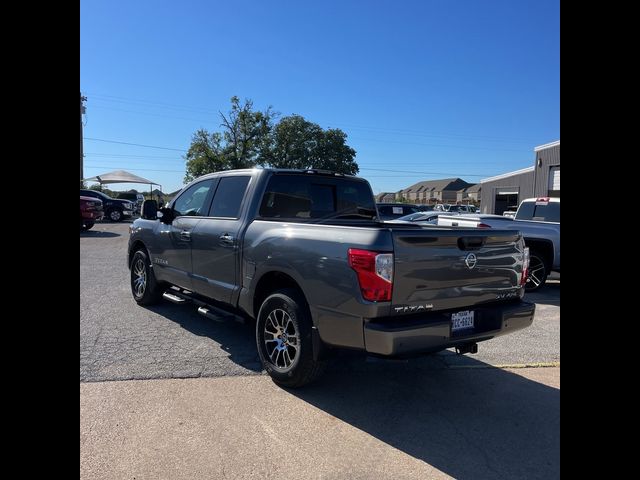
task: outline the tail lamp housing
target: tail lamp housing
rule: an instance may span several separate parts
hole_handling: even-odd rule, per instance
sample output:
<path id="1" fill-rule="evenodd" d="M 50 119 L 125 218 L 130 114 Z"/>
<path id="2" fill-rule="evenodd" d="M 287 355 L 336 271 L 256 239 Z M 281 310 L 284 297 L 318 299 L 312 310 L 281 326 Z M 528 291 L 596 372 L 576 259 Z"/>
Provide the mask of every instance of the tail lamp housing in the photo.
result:
<path id="1" fill-rule="evenodd" d="M 364 299 L 370 301 L 390 301 L 392 297 L 393 277 L 393 266 L 394 262 L 392 253 L 381 252 L 351 248 L 348 249 L 348 262 L 350 267 L 357 273 L 359 285 Z"/>

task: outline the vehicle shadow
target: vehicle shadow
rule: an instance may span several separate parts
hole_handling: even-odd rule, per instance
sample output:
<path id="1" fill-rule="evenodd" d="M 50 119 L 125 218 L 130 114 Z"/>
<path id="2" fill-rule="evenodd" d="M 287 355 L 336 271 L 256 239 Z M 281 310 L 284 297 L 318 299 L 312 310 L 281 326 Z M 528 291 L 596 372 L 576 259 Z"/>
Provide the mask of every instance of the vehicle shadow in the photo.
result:
<path id="1" fill-rule="evenodd" d="M 353 358 L 342 367 L 335 365 L 316 383 L 302 389 L 287 392 L 387 444 L 457 479 L 536 478 L 546 479 L 559 478 L 560 390 L 520 376 L 517 369 L 511 371 L 491 367 L 468 356 L 457 368 L 437 367 L 437 354 L 431 368 L 416 368 L 411 360 L 404 362 L 379 362 L 357 361 Z"/>
<path id="2" fill-rule="evenodd" d="M 544 286 L 535 292 L 526 293 L 524 299 L 538 304 L 543 304 L 556 306 L 560 306 L 560 280 L 548 280 Z"/>
<path id="3" fill-rule="evenodd" d="M 314 383 L 299 389 L 284 389 L 289 394 L 370 435 L 376 439 L 457 479 L 534 478 L 546 479 L 559 478 L 560 390 L 521 376 L 522 370 L 508 370 L 495 368 L 470 356 L 459 356 L 452 367 L 445 357 L 456 355 L 448 350 L 432 356 L 398 360 L 381 359 L 350 351 L 335 352 L 324 375 Z M 255 373 L 261 373 L 262 369 L 255 347 L 253 326 L 232 321 L 217 322 L 198 314 L 192 306 L 164 302 L 148 309 L 174 322 L 195 335 L 208 337 L 219 344 L 233 362 Z"/>
<path id="4" fill-rule="evenodd" d="M 193 305 L 178 305 L 165 301 L 157 305 L 145 307 L 151 311 L 177 324 L 194 335 L 207 337 L 218 343 L 223 350 L 229 354 L 229 360 L 248 370 L 260 374 L 263 370 L 256 350 L 255 341 L 254 324 L 244 324 L 231 320 L 214 321 L 199 314 Z"/>
<path id="5" fill-rule="evenodd" d="M 103 224 L 128 224 L 132 223 L 136 219 L 125 218 L 119 221 L 114 221 L 110 219 L 106 218 L 104 218 L 98 223 Z"/>
<path id="6" fill-rule="evenodd" d="M 106 238 L 118 237 L 122 235 L 121 234 L 113 232 L 104 231 L 96 230 L 87 230 L 83 231 L 80 231 L 80 237 Z"/>

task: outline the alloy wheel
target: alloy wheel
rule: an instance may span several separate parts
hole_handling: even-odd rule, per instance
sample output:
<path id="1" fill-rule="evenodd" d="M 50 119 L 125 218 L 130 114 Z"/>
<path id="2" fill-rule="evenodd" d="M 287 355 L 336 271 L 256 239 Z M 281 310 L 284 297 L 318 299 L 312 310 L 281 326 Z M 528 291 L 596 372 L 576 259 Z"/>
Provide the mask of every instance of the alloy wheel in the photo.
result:
<path id="1" fill-rule="evenodd" d="M 147 283 L 147 275 L 145 265 L 142 259 L 138 258 L 134 265 L 133 272 L 134 274 L 133 287 L 135 295 L 140 298 L 144 295 Z"/>
<path id="2" fill-rule="evenodd" d="M 299 352 L 299 345 L 300 343 L 299 334 L 295 325 L 289 314 L 285 310 L 279 309 L 273 309 L 265 320 L 264 333 L 264 341 L 267 354 L 272 364 L 279 370 L 287 370 L 291 368 Z"/>

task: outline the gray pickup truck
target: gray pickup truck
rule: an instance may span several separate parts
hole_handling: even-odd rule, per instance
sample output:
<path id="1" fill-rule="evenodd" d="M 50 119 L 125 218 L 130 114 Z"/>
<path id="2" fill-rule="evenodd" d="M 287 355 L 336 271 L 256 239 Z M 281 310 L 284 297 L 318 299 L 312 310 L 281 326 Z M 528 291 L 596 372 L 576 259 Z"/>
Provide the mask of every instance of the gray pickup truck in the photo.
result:
<path id="1" fill-rule="evenodd" d="M 255 322 L 256 347 L 266 371 L 281 385 L 295 387 L 308 383 L 321 374 L 331 348 L 349 348 L 386 356 L 430 353 L 453 347 L 460 353 L 476 353 L 477 343 L 530 326 L 536 305 L 522 300 L 528 265 L 528 251 L 519 232 L 493 229 L 487 231 L 442 227 L 385 224 L 379 220 L 370 185 L 363 179 L 316 170 L 253 169 L 218 172 L 198 178 L 184 188 L 165 208 L 158 209 L 154 201 L 145 201 L 141 217 L 131 225 L 128 252 L 132 295 L 139 305 L 149 305 L 164 298 L 175 303 L 194 302 L 201 314 L 219 319 L 219 313 Z"/>

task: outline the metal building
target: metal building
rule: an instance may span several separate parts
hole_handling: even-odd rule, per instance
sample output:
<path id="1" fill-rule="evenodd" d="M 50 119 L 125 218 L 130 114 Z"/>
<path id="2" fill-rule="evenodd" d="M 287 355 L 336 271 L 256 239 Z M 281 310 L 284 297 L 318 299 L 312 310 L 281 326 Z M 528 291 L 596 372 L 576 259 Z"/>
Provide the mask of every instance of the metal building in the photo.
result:
<path id="1" fill-rule="evenodd" d="M 548 196 L 553 197 L 560 197 L 560 141 L 558 141 L 536 147 L 534 150 L 536 154 L 535 174 L 533 196 L 540 197 Z"/>
<path id="2" fill-rule="evenodd" d="M 533 148 L 535 155 L 534 166 L 481 180 L 481 212 L 502 215 L 505 210 L 515 210 L 522 200 L 529 197 L 560 196 L 560 140 Z"/>
<path id="3" fill-rule="evenodd" d="M 481 180 L 481 204 L 480 208 L 482 213 L 494 213 L 500 215 L 507 210 L 515 210 L 521 200 L 533 196 L 534 176 L 534 166 Z"/>

